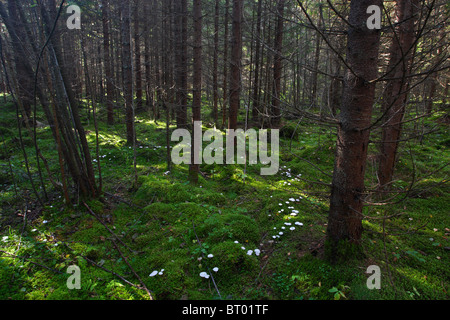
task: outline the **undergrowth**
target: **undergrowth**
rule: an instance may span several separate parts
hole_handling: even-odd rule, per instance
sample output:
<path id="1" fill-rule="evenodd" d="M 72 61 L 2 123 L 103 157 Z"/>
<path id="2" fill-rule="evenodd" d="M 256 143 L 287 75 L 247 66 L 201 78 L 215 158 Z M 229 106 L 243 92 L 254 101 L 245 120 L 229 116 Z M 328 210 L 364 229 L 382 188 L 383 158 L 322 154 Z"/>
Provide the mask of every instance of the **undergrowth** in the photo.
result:
<path id="1" fill-rule="evenodd" d="M 364 258 L 333 266 L 324 260 L 323 247 L 327 225 L 328 195 L 332 172 L 335 137 L 333 132 L 305 124 L 294 130 L 285 128 L 281 149 L 281 168 L 277 175 L 265 178 L 259 175 L 260 165 L 246 166 L 230 165 L 226 166 L 202 165 L 199 185 L 188 184 L 188 166 L 175 166 L 168 172 L 166 165 L 164 121 L 156 123 L 140 115 L 137 124 L 138 147 L 136 151 L 139 177 L 137 189 L 131 189 L 134 180 L 133 151 L 126 143 L 123 124 L 109 126 L 99 123 L 99 157 L 102 168 L 103 198 L 85 203 L 75 195 L 72 206 L 65 205 L 62 195 L 50 185 L 46 185 L 49 199 L 43 208 L 34 198 L 18 142 L 12 104 L 1 106 L 0 186 L 1 190 L 0 233 L 0 299 L 150 299 L 143 287 L 148 288 L 155 299 L 325 299 L 448 299 L 449 281 L 449 188 L 443 181 L 448 178 L 448 169 L 436 170 L 449 161 L 448 144 L 448 128 L 444 125 L 421 141 L 403 149 L 394 186 L 398 191 L 401 200 L 411 181 L 410 173 L 414 171 L 417 183 L 413 192 L 396 204 L 367 207 L 363 241 Z M 58 175 L 58 162 L 50 127 L 38 128 L 38 143 L 52 173 Z M 378 265 L 382 270 L 382 290 L 368 290 L 366 269 L 371 265 Z M 69 290 L 67 267 L 77 265 L 81 271 L 81 290 Z M 91 147 L 95 150 L 95 130 L 86 120 Z M 28 154 L 33 156 L 34 148 L 30 138 L 25 135 L 24 142 Z M 35 160 L 30 156 L 31 175 L 38 181 Z M 372 168 L 369 163 L 368 181 L 372 181 Z"/>

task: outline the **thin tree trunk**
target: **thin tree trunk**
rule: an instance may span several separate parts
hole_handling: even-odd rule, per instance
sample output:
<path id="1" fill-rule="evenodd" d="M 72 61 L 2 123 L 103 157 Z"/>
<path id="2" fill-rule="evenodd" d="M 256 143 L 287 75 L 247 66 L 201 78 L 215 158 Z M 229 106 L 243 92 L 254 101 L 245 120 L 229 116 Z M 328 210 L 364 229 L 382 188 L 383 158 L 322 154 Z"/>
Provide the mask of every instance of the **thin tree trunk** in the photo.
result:
<path id="1" fill-rule="evenodd" d="M 273 72 L 273 89 L 272 108 L 271 113 L 273 118 L 271 122 L 272 126 L 276 128 L 279 127 L 281 119 L 281 105 L 280 101 L 281 93 L 282 63 L 283 59 L 282 55 L 283 41 L 283 28 L 284 12 L 285 0 L 278 0 L 277 11 L 278 18 L 277 19 L 277 25 L 275 39 L 275 54 Z"/>
<path id="2" fill-rule="evenodd" d="M 213 120 L 215 125 L 217 126 L 218 120 L 218 101 L 219 97 L 218 92 L 218 62 L 219 40 L 219 14 L 220 16 L 219 7 L 220 0 L 216 0 L 215 3 L 214 27 L 214 41 L 213 64 Z"/>
<path id="3" fill-rule="evenodd" d="M 43 206 L 43 204 L 33 180 L 29 166 L 28 161 L 28 157 L 24 145 L 22 135 L 22 125 L 20 119 L 19 110 L 19 106 L 16 98 L 14 94 L 14 91 L 9 80 L 8 74 L 6 70 L 6 65 L 5 60 L 3 56 L 3 48 L 2 39 L 0 36 L 0 61 L 2 69 L 5 73 L 6 83 L 10 90 L 16 110 L 16 117 L 19 135 L 20 144 L 24 157 L 25 166 L 29 180 L 31 184 L 33 191 L 39 203 Z M 0 3 L 0 8 L 3 12 L 3 9 Z M 2 14 L 3 20 L 5 15 Z"/>
<path id="4" fill-rule="evenodd" d="M 255 63 L 253 96 L 252 115 L 252 120 L 257 123 L 259 113 L 260 105 L 260 73 L 263 73 L 260 69 L 261 63 L 261 40 L 262 8 L 262 0 L 258 1 L 257 14 L 256 34 L 255 49 Z"/>
<path id="5" fill-rule="evenodd" d="M 122 63 L 124 87 L 123 90 L 124 91 L 126 115 L 126 126 L 127 142 L 129 145 L 133 145 L 135 141 L 134 126 L 134 117 L 133 94 L 132 60 L 131 47 L 130 13 L 130 3 L 127 1 L 122 1 L 122 23 L 121 27 L 122 39 Z"/>
<path id="6" fill-rule="evenodd" d="M 318 31 L 316 34 L 315 48 L 314 65 L 313 70 L 312 89 L 311 102 L 314 107 L 317 107 L 318 85 L 318 71 L 320 58 L 321 48 L 321 42 L 322 38 Z M 322 13 L 322 5 L 320 2 L 319 7 L 320 12 L 319 14 L 319 18 L 318 29 L 321 30 L 322 28 L 322 18 L 323 20 Z"/>
<path id="7" fill-rule="evenodd" d="M 431 75 L 430 80 L 430 86 L 429 91 L 427 97 L 426 108 L 426 112 L 430 115 L 432 114 L 435 95 L 437 90 L 438 84 L 438 74 L 439 73 L 435 72 Z M 442 57 L 441 55 L 442 53 L 442 49 L 440 46 L 436 51 L 436 55 L 434 61 L 434 65 L 437 65 Z M 446 35 L 443 28 L 440 33 L 440 42 L 444 42 Z"/>
<path id="8" fill-rule="evenodd" d="M 412 56 L 412 48 L 415 37 L 415 32 L 414 27 L 416 19 L 415 14 L 418 4 L 418 0 L 398 0 L 396 7 L 397 22 L 399 22 L 396 32 L 397 36 L 393 40 L 391 47 L 391 55 L 389 63 L 389 70 L 394 69 L 393 75 L 395 79 L 388 86 L 384 101 L 383 109 L 386 115 L 386 120 L 383 126 L 382 139 L 380 150 L 380 159 L 378 171 L 379 184 L 382 189 L 392 182 L 402 128 L 402 123 L 406 108 L 408 94 L 407 89 L 409 85 L 408 78 Z"/>
<path id="9" fill-rule="evenodd" d="M 141 110 L 143 101 L 142 77 L 141 60 L 141 51 L 140 47 L 141 43 L 140 27 L 139 23 L 140 23 L 140 0 L 135 0 L 134 7 L 134 11 L 133 15 L 134 23 L 134 52 L 135 68 L 134 72 L 135 76 L 135 82 L 136 104 L 136 110 Z"/>
<path id="10" fill-rule="evenodd" d="M 77 133 L 77 138 L 81 147 L 80 159 L 77 161 L 79 168 L 72 168 L 76 172 L 80 172 L 79 179 L 77 182 L 83 192 L 83 197 L 98 197 L 99 195 L 95 180 L 95 177 L 90 150 L 87 140 L 85 131 L 80 117 L 79 104 L 76 98 L 71 82 L 70 74 L 67 70 L 67 65 L 61 65 L 60 63 L 63 59 L 62 48 L 58 47 L 59 41 L 52 39 L 49 45 L 50 50 L 54 53 L 53 65 L 52 67 L 59 73 L 64 92 L 67 97 L 70 110 L 70 117 L 73 121 L 73 125 Z M 45 24 L 47 28 L 47 34 L 49 34 L 49 28 L 53 25 L 49 18 L 45 8 L 41 6 L 41 13 Z"/>
<path id="11" fill-rule="evenodd" d="M 230 67 L 230 87 L 229 110 L 229 119 L 228 128 L 236 130 L 237 128 L 237 122 L 240 103 L 241 83 L 242 37 L 242 30 L 241 30 L 243 7 L 243 0 L 233 0 L 233 18 L 232 41 L 232 45 Z"/>
<path id="12" fill-rule="evenodd" d="M 150 26 L 150 22 L 144 22 L 144 53 L 145 75 L 146 109 L 147 113 L 153 104 L 153 88 L 151 74 L 151 60 L 150 45 L 151 41 Z M 144 7 L 144 17 L 150 17 L 150 4 L 148 1 L 144 1 L 143 5 Z M 153 24 L 153 20 L 151 23 Z"/>
<path id="13" fill-rule="evenodd" d="M 31 118 L 32 104 L 33 99 L 32 94 L 33 90 L 32 79 L 27 74 L 27 69 L 29 68 L 29 64 L 27 60 L 27 56 L 22 42 L 25 37 L 25 31 L 19 15 L 18 5 L 18 1 L 8 0 L 7 4 L 8 8 L 9 16 L 7 15 L 5 10 L 2 10 L 2 18 L 5 23 L 9 25 L 8 30 L 9 32 L 14 53 L 14 61 L 17 78 L 17 84 L 18 88 L 17 97 L 28 118 Z"/>
<path id="14" fill-rule="evenodd" d="M 202 84 L 202 0 L 194 0 L 193 12 L 194 20 L 194 49 L 193 56 L 194 60 L 193 65 L 194 72 L 193 77 L 193 127 L 194 129 L 194 122 L 201 121 Z M 196 158 L 200 151 L 201 145 L 201 141 L 195 141 L 196 135 L 192 133 L 191 152 L 191 164 L 189 170 L 189 179 L 191 183 L 196 184 L 198 183 L 199 164 Z"/>
<path id="15" fill-rule="evenodd" d="M 113 74 L 111 69 L 110 48 L 110 43 L 109 20 L 109 5 L 108 0 L 102 0 L 102 13 L 103 39 L 103 49 L 104 63 L 106 82 L 106 94 L 107 116 L 107 121 L 108 125 L 114 125 L 114 108 L 113 99 L 114 95 L 113 78 Z"/>
<path id="16" fill-rule="evenodd" d="M 229 0 L 226 0 L 225 10 L 226 10 L 225 14 L 224 25 L 225 29 L 224 34 L 224 49 L 223 58 L 224 62 L 223 77 L 223 90 L 222 113 L 222 128 L 224 128 L 227 120 L 227 116 L 228 96 L 229 95 L 228 88 L 228 67 L 229 69 L 228 62 L 228 55 L 229 55 L 228 51 L 229 45 L 228 46 L 229 36 Z"/>
<path id="17" fill-rule="evenodd" d="M 175 3 L 175 57 L 175 71 L 176 93 L 176 112 L 177 128 L 185 128 L 187 125 L 187 106 L 188 102 L 187 93 L 188 88 L 187 85 L 187 0 L 176 0 Z"/>

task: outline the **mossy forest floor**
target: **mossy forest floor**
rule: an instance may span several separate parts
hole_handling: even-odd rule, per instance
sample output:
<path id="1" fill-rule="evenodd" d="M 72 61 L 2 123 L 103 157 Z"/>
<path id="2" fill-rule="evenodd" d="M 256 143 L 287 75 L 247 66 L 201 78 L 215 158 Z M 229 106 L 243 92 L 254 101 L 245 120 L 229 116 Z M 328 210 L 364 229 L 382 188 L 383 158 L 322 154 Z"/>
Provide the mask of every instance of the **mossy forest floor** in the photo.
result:
<path id="1" fill-rule="evenodd" d="M 140 114 L 137 123 L 137 163 L 138 185 L 134 186 L 133 151 L 126 143 L 123 123 L 110 127 L 100 121 L 99 134 L 103 189 L 105 193 L 101 199 L 84 203 L 74 195 L 72 208 L 65 205 L 62 195 L 48 183 L 46 189 L 49 198 L 44 207 L 39 206 L 32 192 L 18 138 L 14 105 L 0 102 L 0 155 L 0 299 L 26 300 L 31 299 L 137 299 L 150 299 L 143 285 L 159 300 L 261 299 L 282 300 L 309 299 L 322 300 L 339 299 L 449 299 L 449 255 L 450 201 L 448 184 L 440 183 L 448 178 L 449 168 L 440 169 L 450 161 L 448 125 L 442 122 L 439 114 L 422 122 L 423 128 L 436 127 L 433 133 L 403 145 L 394 186 L 396 190 L 407 190 L 413 178 L 419 182 L 405 200 L 401 191 L 391 205 L 367 207 L 364 214 L 377 219 L 365 219 L 363 240 L 364 258 L 332 266 L 322 258 L 327 220 L 329 182 L 333 167 L 335 137 L 333 129 L 322 129 L 313 125 L 299 125 L 293 140 L 289 139 L 296 122 L 288 123 L 283 133 L 289 137 L 282 140 L 280 171 L 276 176 L 259 176 L 260 166 L 201 166 L 202 175 L 198 187 L 188 184 L 188 166 L 175 166 L 168 173 L 166 163 L 164 119 L 157 123 Z M 44 126 L 37 129 L 39 145 L 53 175 L 59 176 L 58 155 L 49 127 Z M 368 290 L 366 269 L 371 265 L 378 265 L 382 271 L 381 290 Z M 75 264 L 81 269 L 81 290 L 69 290 L 67 268 Z M 32 140 L 24 129 L 24 140 L 34 181 L 39 182 Z M 93 152 L 95 155 L 95 131 L 92 120 L 86 116 L 85 122 Z M 373 167 L 370 161 L 367 180 L 369 187 L 374 180 Z M 42 165 L 45 182 L 48 173 Z M 90 214 L 88 206 L 97 217 Z M 379 218 L 393 216 L 386 220 Z"/>

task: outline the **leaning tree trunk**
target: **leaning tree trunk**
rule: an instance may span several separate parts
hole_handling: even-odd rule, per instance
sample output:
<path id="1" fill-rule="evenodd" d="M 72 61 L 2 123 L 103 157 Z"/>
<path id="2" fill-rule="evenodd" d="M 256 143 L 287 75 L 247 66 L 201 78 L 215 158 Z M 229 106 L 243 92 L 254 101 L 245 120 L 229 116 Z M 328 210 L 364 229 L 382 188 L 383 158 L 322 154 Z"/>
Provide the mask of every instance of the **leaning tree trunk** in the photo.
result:
<path id="1" fill-rule="evenodd" d="M 378 172 L 379 185 L 383 188 L 389 185 L 393 178 L 394 171 L 397 153 L 402 130 L 402 123 L 405 112 L 407 100 L 407 89 L 409 85 L 408 76 L 410 73 L 410 67 L 415 35 L 414 24 L 415 26 L 415 13 L 417 10 L 418 0 L 398 0 L 396 7 L 397 24 L 396 35 L 393 40 L 391 47 L 390 59 L 388 68 L 394 78 L 387 88 L 383 106 L 385 114 L 385 121 L 383 125 L 382 136 L 382 140 L 380 148 L 380 158 Z"/>
<path id="2" fill-rule="evenodd" d="M 63 54 L 57 31 L 54 36 L 48 44 L 50 55 L 50 64 L 55 76 L 55 82 L 58 83 L 61 108 L 57 116 L 59 122 L 67 124 L 60 126 L 66 146 L 64 153 L 67 162 L 69 166 L 69 170 L 83 197 L 88 198 L 95 198 L 99 196 L 99 191 L 96 184 L 95 177 L 89 145 L 86 137 L 86 133 L 81 120 L 79 108 L 79 104 L 75 96 L 75 93 L 71 85 L 71 79 L 67 65 L 62 64 L 63 58 Z M 41 13 L 47 29 L 47 37 L 50 33 L 50 29 L 53 24 L 49 17 L 45 8 L 41 6 Z M 63 98 L 67 98 L 66 102 Z"/>
<path id="3" fill-rule="evenodd" d="M 7 27 L 9 32 L 14 53 L 14 63 L 17 76 L 18 97 L 21 105 L 28 119 L 30 118 L 32 109 L 33 99 L 32 92 L 33 94 L 33 78 L 29 77 L 27 68 L 29 63 L 28 60 L 26 50 L 22 41 L 25 39 L 25 33 L 24 26 L 20 18 L 18 5 L 21 5 L 16 1 L 8 0 L 7 4 L 10 17 L 2 7 L 2 17 Z"/>
<path id="4" fill-rule="evenodd" d="M 375 97 L 375 83 L 371 83 L 377 76 L 377 65 L 381 30 L 370 30 L 365 26 L 368 16 L 366 12 L 368 7 L 373 4 L 381 6 L 383 0 L 352 0 L 349 19 L 351 26 L 348 32 L 347 63 L 349 67 L 345 77 L 343 99 L 338 131 L 337 148 L 331 194 L 326 249 L 328 259 L 334 262 L 348 258 L 348 248 L 359 248 L 362 235 L 362 217 L 364 182 L 367 154 L 369 142 L 369 130 Z"/>

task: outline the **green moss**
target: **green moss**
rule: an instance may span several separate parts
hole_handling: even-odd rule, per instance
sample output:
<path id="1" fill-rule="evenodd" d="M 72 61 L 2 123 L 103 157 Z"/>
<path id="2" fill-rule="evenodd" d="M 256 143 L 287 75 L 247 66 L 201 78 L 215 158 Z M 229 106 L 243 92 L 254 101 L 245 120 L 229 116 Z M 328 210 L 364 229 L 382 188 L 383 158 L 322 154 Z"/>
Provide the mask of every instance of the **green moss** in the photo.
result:
<path id="1" fill-rule="evenodd" d="M 291 139 L 298 140 L 300 133 L 301 128 L 298 128 L 296 125 L 292 124 L 287 124 L 280 129 L 280 137 L 289 140 Z"/>
<path id="2" fill-rule="evenodd" d="M 207 204 L 217 206 L 223 206 L 227 201 L 226 197 L 222 194 L 216 191 L 208 189 L 207 187 L 203 187 L 201 191 L 200 190 L 192 200 L 198 203 Z"/>
<path id="3" fill-rule="evenodd" d="M 140 179 L 144 182 L 137 192 L 135 198 L 139 204 L 143 204 L 147 203 L 156 198 L 159 202 L 177 203 L 179 202 L 190 201 L 193 195 L 187 190 L 186 185 L 178 183 L 173 183 L 168 180 L 161 180 L 154 178 Z"/>
<path id="4" fill-rule="evenodd" d="M 232 241 L 226 241 L 215 245 L 211 248 L 211 252 L 214 256 L 214 261 L 211 262 L 214 266 L 219 268 L 219 272 L 213 276 L 222 281 L 235 281 L 237 276 L 253 274 L 258 270 L 259 263 L 255 255 L 248 255 L 246 250 L 241 249 L 242 244 L 237 244 Z"/>
<path id="5" fill-rule="evenodd" d="M 163 118 L 158 124 L 142 115 L 137 115 L 136 129 L 139 141 L 137 152 L 138 191 L 134 188 L 133 149 L 125 145 L 125 127 L 121 124 L 110 126 L 99 120 L 100 149 L 104 190 L 121 197 L 87 202 L 91 209 L 98 215 L 106 219 L 109 227 L 133 252 L 117 242 L 128 261 L 157 299 L 214 299 L 218 296 L 211 279 L 200 278 L 199 273 L 210 270 L 224 299 L 334 299 L 330 289 L 344 290 L 348 299 L 448 299 L 449 285 L 448 229 L 450 224 L 448 209 L 450 205 L 448 184 L 441 183 L 448 175 L 448 127 L 439 124 L 438 117 L 423 118 L 424 126 L 437 129 L 424 137 L 421 144 L 411 144 L 414 161 L 408 156 L 399 158 L 393 191 L 400 190 L 402 196 L 410 184 L 412 169 L 416 172 L 417 183 L 408 198 L 398 204 L 365 208 L 364 215 L 377 216 L 403 214 L 386 221 L 384 238 L 382 220 L 365 220 L 362 247 L 367 259 L 357 260 L 359 248 L 339 243 L 332 252 L 327 242 L 325 252 L 318 244 L 323 241 L 326 228 L 330 177 L 316 169 L 332 174 L 335 146 L 334 128 L 328 132 L 307 124 L 300 124 L 292 141 L 291 137 L 298 122 L 288 120 L 281 136 L 281 169 L 279 175 L 260 177 L 261 165 L 247 166 L 245 174 L 243 165 L 202 165 L 197 187 L 188 183 L 188 165 L 173 166 L 171 172 L 167 173 L 165 147 L 166 138 Z M 136 283 L 131 270 L 111 242 L 112 235 L 80 205 L 71 210 L 64 210 L 64 204 L 43 171 L 48 194 L 51 200 L 42 210 L 33 207 L 31 187 L 23 162 L 23 155 L 18 142 L 14 105 L 2 109 L 0 131 L 5 137 L 0 149 L 9 151 L 0 160 L 1 215 L 0 220 L 0 248 L 63 273 L 59 274 L 22 259 L 7 258 L 4 254 L 0 260 L 0 299 L 148 299 L 146 293 L 123 282 L 114 275 L 88 263 L 82 255 Z M 50 128 L 38 128 L 39 146 L 55 178 L 60 176 L 57 152 Z M 286 201 L 303 196 L 302 201 L 293 205 L 300 212 L 291 222 L 298 221 L 305 224 L 272 243 L 271 233 L 289 218 Z M 373 263 L 382 267 L 382 290 L 367 290 L 365 268 Z M 66 267 L 74 263 L 82 269 L 82 289 L 70 291 L 66 286 Z M 93 122 L 85 120 L 89 143 L 95 156 L 96 138 Z M 26 228 L 22 230 L 23 199 L 27 199 L 31 213 Z M 35 153 L 32 141 L 25 132 L 24 143 L 29 156 Z M 39 181 L 34 157 L 29 157 L 30 167 L 35 183 Z M 368 162 L 367 186 L 372 187 L 374 166 Z M 12 163 L 18 195 L 14 192 L 8 160 Z M 247 250 L 262 249 L 261 257 L 247 255 Z M 99 119 L 106 117 L 106 107 L 98 105 Z M 163 276 L 149 277 L 151 271 L 165 269 Z M 338 262 L 332 264 L 323 259 L 324 254 Z M 370 153 L 374 155 L 379 151 L 371 144 Z M 301 174 L 306 180 L 293 179 Z M 323 182 L 319 186 L 307 180 Z M 405 148 L 398 153 L 404 155 Z M 291 177 L 286 174 L 288 167 Z"/>
<path id="6" fill-rule="evenodd" d="M 204 221 L 204 224 L 198 227 L 199 236 L 205 239 L 206 242 L 211 243 L 218 243 L 229 240 L 237 241 L 244 244 L 251 244 L 255 246 L 259 243 L 260 237 L 258 226 L 254 220 L 247 216 L 240 214 L 227 213 L 222 215 L 216 214 L 210 217 Z"/>
<path id="7" fill-rule="evenodd" d="M 152 219 L 160 219 L 164 221 L 173 221 L 176 217 L 177 215 L 175 211 L 175 207 L 174 205 L 158 202 L 150 205 L 144 208 L 145 215 L 144 220 L 148 221 Z"/>
<path id="8" fill-rule="evenodd" d="M 341 240 L 337 242 L 332 241 L 328 239 L 325 242 L 325 259 L 335 264 L 347 263 L 348 261 L 359 260 L 364 258 L 364 254 L 362 246 L 359 244 L 354 243 L 347 240 Z"/>
<path id="9" fill-rule="evenodd" d="M 103 242 L 102 238 L 108 237 L 111 235 L 105 228 L 102 224 L 93 218 L 86 219 L 88 220 L 83 220 L 80 226 L 76 232 L 72 234 L 71 239 L 73 241 L 78 241 L 84 243 L 94 244 L 98 244 Z"/>

